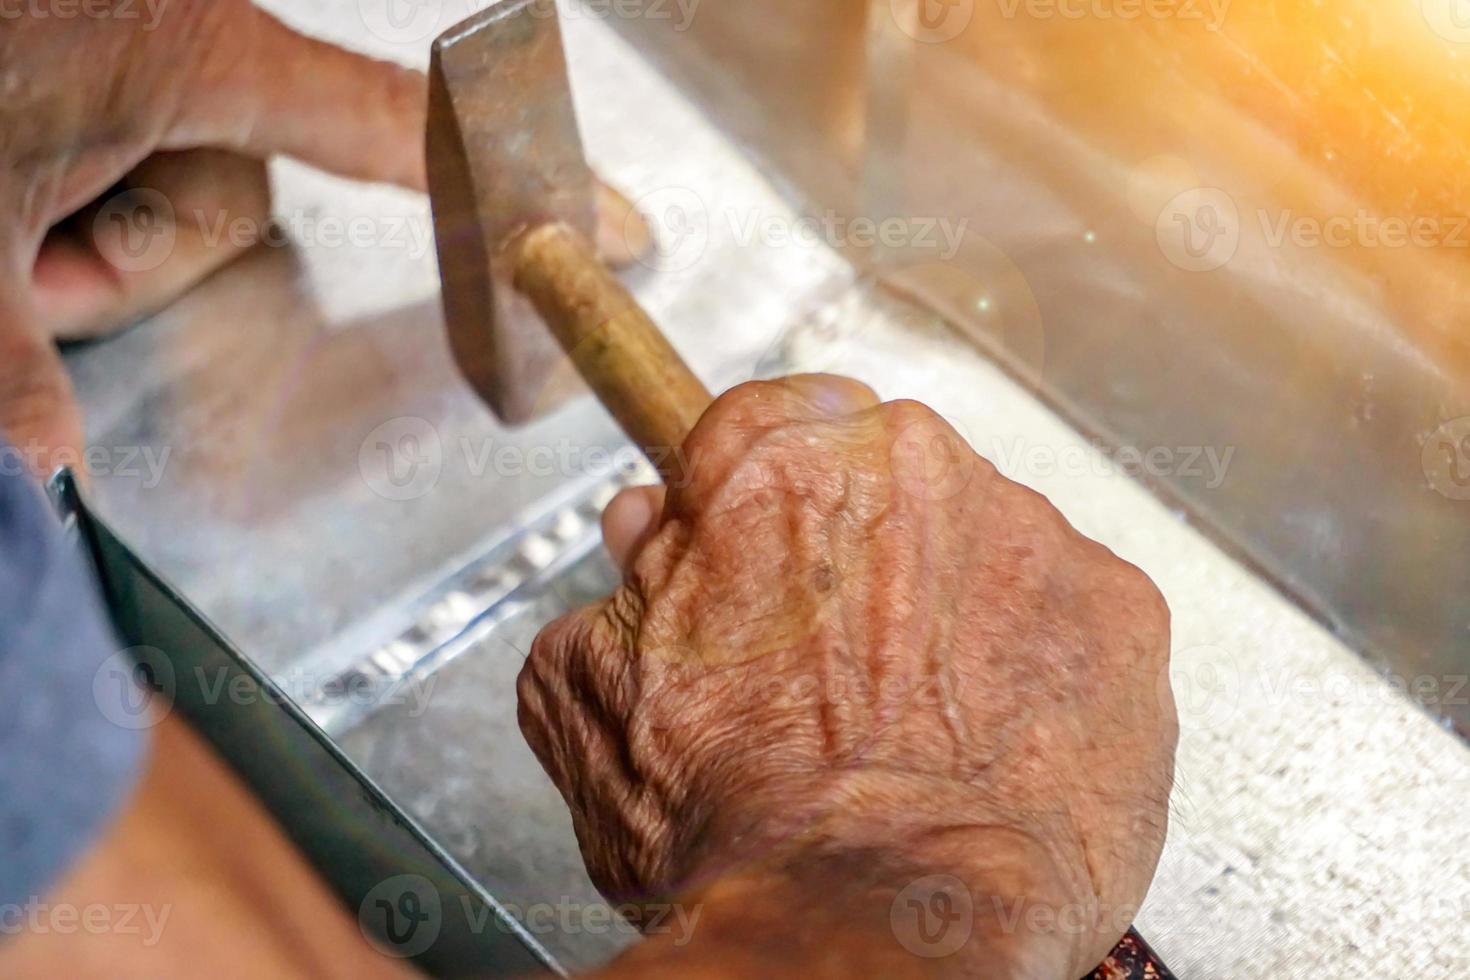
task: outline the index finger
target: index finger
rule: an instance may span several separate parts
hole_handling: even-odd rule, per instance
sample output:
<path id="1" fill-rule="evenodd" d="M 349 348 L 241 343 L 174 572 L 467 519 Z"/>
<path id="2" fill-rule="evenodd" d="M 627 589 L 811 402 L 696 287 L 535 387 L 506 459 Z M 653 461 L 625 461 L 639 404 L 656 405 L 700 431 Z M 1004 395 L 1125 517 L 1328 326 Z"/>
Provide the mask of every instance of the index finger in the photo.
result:
<path id="1" fill-rule="evenodd" d="M 252 5 L 245 5 L 238 26 L 233 24 L 201 68 L 202 84 L 182 105 L 181 115 L 166 136 L 165 147 L 178 149 L 206 145 L 230 148 L 256 156 L 284 154 L 347 177 L 393 183 L 419 191 L 427 188 L 423 144 L 427 113 L 427 79 L 422 73 L 352 52 L 302 34 Z"/>
<path id="2" fill-rule="evenodd" d="M 689 473 L 686 480 L 672 488 L 670 503 L 676 512 L 688 500 L 701 498 L 710 487 L 721 485 L 728 473 L 745 459 L 752 444 L 769 432 L 796 423 L 837 420 L 860 415 L 878 406 L 880 400 L 871 387 L 857 380 L 834 375 L 810 374 L 789 376 L 781 379 L 746 382 L 717 397 L 684 441 L 684 461 Z M 811 452 L 821 451 L 813 445 Z"/>

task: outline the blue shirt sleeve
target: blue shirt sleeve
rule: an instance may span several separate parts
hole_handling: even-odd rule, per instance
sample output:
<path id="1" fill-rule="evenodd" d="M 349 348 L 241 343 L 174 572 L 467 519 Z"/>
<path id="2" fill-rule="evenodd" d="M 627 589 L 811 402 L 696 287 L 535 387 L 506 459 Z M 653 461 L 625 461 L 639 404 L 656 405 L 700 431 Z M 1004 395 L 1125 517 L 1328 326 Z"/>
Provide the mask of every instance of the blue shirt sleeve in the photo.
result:
<path id="1" fill-rule="evenodd" d="M 96 583 L 75 545 L 67 541 L 49 504 L 10 446 L 0 439 L 0 912 L 21 909 L 36 901 L 96 842 L 139 778 L 147 737 L 139 725 L 128 725 L 128 709 L 139 697 L 108 674 L 115 674 L 121 646 L 106 619 Z"/>

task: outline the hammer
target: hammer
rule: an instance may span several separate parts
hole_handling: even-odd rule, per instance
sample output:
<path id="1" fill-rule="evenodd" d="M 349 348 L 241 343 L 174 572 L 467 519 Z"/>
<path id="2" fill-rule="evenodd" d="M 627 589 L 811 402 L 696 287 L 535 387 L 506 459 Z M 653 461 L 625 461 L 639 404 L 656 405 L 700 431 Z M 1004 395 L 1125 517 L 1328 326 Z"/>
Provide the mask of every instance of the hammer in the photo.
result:
<path id="1" fill-rule="evenodd" d="M 655 324 L 597 256 L 592 246 L 595 182 L 585 158 L 572 99 L 555 0 L 498 0 L 437 38 L 432 48 L 427 146 L 428 175 L 443 289 L 443 306 L 452 351 L 463 376 L 503 422 L 516 426 L 550 410 L 568 393 L 555 379 L 562 351 L 626 433 L 669 479 L 676 476 L 666 464 L 713 399 Z"/>

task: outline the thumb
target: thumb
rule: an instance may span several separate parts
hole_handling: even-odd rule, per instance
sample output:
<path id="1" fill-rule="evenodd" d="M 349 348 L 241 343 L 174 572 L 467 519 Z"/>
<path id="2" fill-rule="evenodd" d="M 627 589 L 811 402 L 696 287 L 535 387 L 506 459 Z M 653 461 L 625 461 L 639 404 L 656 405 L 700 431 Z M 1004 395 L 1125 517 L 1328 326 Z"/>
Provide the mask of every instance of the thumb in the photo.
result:
<path id="1" fill-rule="evenodd" d="M 206 145 L 225 147 L 259 157 L 284 154 L 347 177 L 395 183 L 416 190 L 425 190 L 424 135 L 427 111 L 427 80 L 422 73 L 357 54 L 299 33 L 258 8 L 247 4 L 227 61 L 206 63 L 201 88 L 184 102 L 183 116 L 167 135 L 166 148 L 180 149 Z"/>
<path id="2" fill-rule="evenodd" d="M 626 571 L 636 559 L 643 547 L 659 528 L 666 492 L 663 486 L 642 486 L 624 489 L 608 505 L 601 519 L 605 545 L 614 562 L 620 570 Z"/>

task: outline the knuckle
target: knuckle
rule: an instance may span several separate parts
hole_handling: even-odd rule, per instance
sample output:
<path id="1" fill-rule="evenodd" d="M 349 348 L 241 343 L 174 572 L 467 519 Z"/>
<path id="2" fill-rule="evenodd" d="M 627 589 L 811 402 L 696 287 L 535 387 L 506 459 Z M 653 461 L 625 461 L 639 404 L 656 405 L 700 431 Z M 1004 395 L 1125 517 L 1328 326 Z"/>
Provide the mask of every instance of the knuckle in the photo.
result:
<path id="1" fill-rule="evenodd" d="M 517 700 L 516 716 L 518 725 L 528 745 L 539 759 L 545 761 L 552 727 L 551 713 L 546 688 L 534 669 L 532 660 L 528 658 L 518 675 L 516 684 Z"/>
<path id="2" fill-rule="evenodd" d="M 933 424 L 941 425 L 953 432 L 952 428 L 940 415 L 923 403 L 909 399 L 899 399 L 882 404 L 880 409 L 891 426 L 898 427 Z"/>
<path id="3" fill-rule="evenodd" d="M 704 505 L 733 491 L 755 491 L 780 488 L 790 481 L 790 471 L 815 458 L 818 450 L 805 438 L 812 423 L 794 416 L 783 386 L 778 382 L 747 382 L 724 394 L 706 413 L 684 444 L 689 468 L 688 485 L 675 488 L 670 498 L 674 512 Z"/>
<path id="4" fill-rule="evenodd" d="M 1094 543 L 1076 531 L 1061 510 L 1045 495 L 1025 485 L 1002 476 L 1000 486 L 1010 493 L 1016 507 L 1032 522 L 1050 530 L 1065 530 L 1076 536 L 1079 540 Z"/>
<path id="5" fill-rule="evenodd" d="M 1135 574 L 1140 607 L 1147 620 L 1166 636 L 1170 630 L 1172 614 L 1166 598 L 1151 577 L 1135 566 L 1129 565 Z"/>
<path id="6" fill-rule="evenodd" d="M 901 400 L 884 404 L 879 411 L 885 433 L 890 469 L 899 486 L 910 495 L 934 503 L 945 501 L 971 501 L 1004 496 L 1003 488 L 997 488 L 992 481 L 997 472 L 945 418 L 923 404 L 913 401 Z"/>
<path id="7" fill-rule="evenodd" d="M 533 659 L 528 658 L 519 672 L 516 683 L 518 719 L 524 732 L 543 722 L 546 714 L 545 687 L 542 679 L 535 668 Z"/>
<path id="8" fill-rule="evenodd" d="M 953 455 L 961 452 L 966 456 L 978 458 L 968 443 L 944 417 L 920 402 L 909 400 L 898 400 L 882 404 L 878 410 L 889 440 L 896 446 L 906 446 L 926 452 Z"/>
<path id="9" fill-rule="evenodd" d="M 550 736 L 554 730 L 574 720 L 580 700 L 577 686 L 586 682 L 575 668 L 579 651 L 587 642 L 584 613 L 574 612 L 551 623 L 537 635 L 517 677 L 517 717 L 523 732 L 532 741 Z"/>
<path id="10" fill-rule="evenodd" d="M 785 419 L 786 402 L 783 396 L 785 388 L 782 382 L 756 380 L 740 384 L 720 396 L 710 408 L 709 414 L 720 426 L 763 427 L 778 424 Z"/>
<path id="11" fill-rule="evenodd" d="M 748 382 L 732 389 L 719 397 L 706 411 L 687 438 L 684 447 L 691 469 L 691 477 L 694 482 L 716 478 L 742 457 L 753 439 L 774 424 L 774 413 L 770 407 L 779 400 L 774 396 L 774 382 Z"/>
<path id="12" fill-rule="evenodd" d="M 547 712 L 540 686 L 523 671 L 517 681 L 517 722 L 524 736 L 534 749 L 539 741 L 538 736 L 547 726 Z"/>
<path id="13" fill-rule="evenodd" d="M 561 618 L 548 625 L 536 636 L 518 677 L 518 693 L 542 692 L 554 686 L 557 679 L 565 674 L 566 652 L 573 641 L 571 632 L 573 614 Z"/>
<path id="14" fill-rule="evenodd" d="M 1077 556 L 1098 561 L 1109 561 L 1113 555 L 1106 548 L 1078 531 L 1061 511 L 1043 494 L 1003 476 L 997 470 L 991 484 L 998 516 L 1005 526 L 1012 527 L 1035 546 L 1044 548 L 1056 558 L 1072 558 Z"/>
<path id="15" fill-rule="evenodd" d="M 537 669 L 537 660 L 535 656 L 533 646 L 533 654 L 524 661 L 517 677 L 516 686 L 518 704 L 524 709 L 540 701 L 542 686 L 542 680 Z"/>
<path id="16" fill-rule="evenodd" d="M 1139 629 L 1147 635 L 1167 638 L 1170 629 L 1171 611 L 1163 594 L 1151 577 L 1139 567 L 1111 553 L 1111 576 L 1116 584 L 1116 591 L 1125 598 Z M 1162 645 L 1167 651 L 1167 642 Z"/>
<path id="17" fill-rule="evenodd" d="M 604 601 L 568 614 L 546 627 L 536 638 L 518 679 L 518 693 L 528 698 L 540 697 L 553 713 L 607 708 L 621 702 L 622 667 L 626 662 L 637 632 L 635 599 L 630 599 L 631 591 L 625 585 Z"/>

